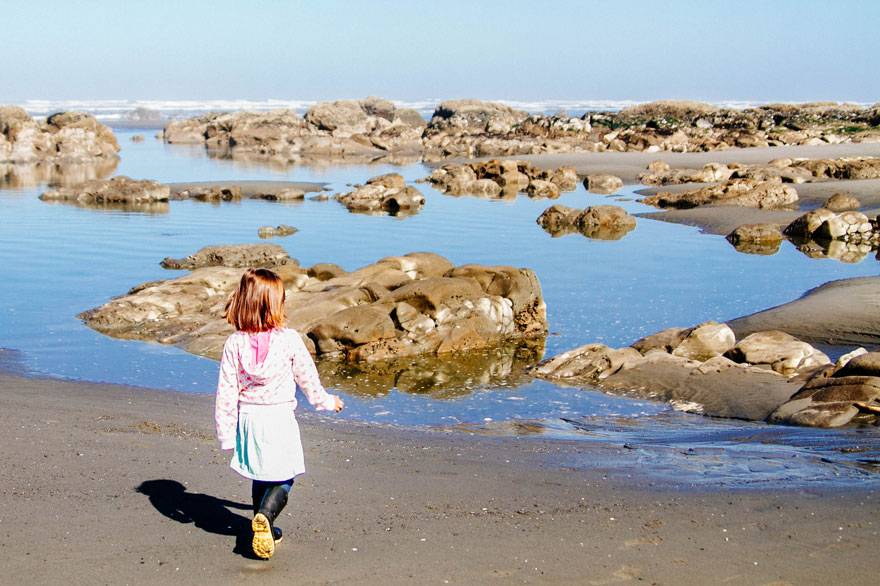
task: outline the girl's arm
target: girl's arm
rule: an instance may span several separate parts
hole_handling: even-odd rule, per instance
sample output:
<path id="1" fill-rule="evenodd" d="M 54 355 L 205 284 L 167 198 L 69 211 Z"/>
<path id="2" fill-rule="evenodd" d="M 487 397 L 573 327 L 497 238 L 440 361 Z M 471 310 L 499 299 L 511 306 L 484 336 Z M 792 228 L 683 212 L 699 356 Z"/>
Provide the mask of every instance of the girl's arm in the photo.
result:
<path id="1" fill-rule="evenodd" d="M 232 347 L 231 338 L 226 341 L 220 364 L 220 370 L 215 402 L 215 418 L 216 434 L 222 450 L 234 449 L 238 414 L 238 401 L 239 389 L 237 372 L 238 362 L 236 353 Z"/>
<path id="2" fill-rule="evenodd" d="M 327 393 L 320 381 L 314 361 L 298 333 L 291 332 L 293 350 L 292 365 L 295 382 L 303 392 L 310 404 L 318 410 L 332 410 L 339 411 L 342 407 L 342 401 L 334 395 Z"/>

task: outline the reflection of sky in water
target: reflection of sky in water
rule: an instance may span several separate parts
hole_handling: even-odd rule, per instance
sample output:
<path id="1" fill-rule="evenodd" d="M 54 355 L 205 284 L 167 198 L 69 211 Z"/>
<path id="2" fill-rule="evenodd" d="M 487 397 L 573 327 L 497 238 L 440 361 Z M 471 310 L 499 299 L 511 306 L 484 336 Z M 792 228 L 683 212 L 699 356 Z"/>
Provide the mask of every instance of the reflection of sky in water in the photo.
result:
<path id="1" fill-rule="evenodd" d="M 183 257 L 208 244 L 258 242 L 256 230 L 260 225 L 285 223 L 300 228 L 295 236 L 276 240 L 304 265 L 332 261 L 350 270 L 387 256 L 422 250 L 438 252 L 456 263 L 513 264 L 534 268 L 542 282 L 552 335 L 546 340 L 549 355 L 595 340 L 618 346 L 665 327 L 691 325 L 707 319 L 725 320 L 794 299 L 808 289 L 833 279 L 878 273 L 872 256 L 855 265 L 808 259 L 786 242 L 778 254 L 768 257 L 739 254 L 721 237 L 701 235 L 693 228 L 640 219 L 637 228 L 619 241 L 594 241 L 575 235 L 552 239 L 535 224 L 535 219 L 551 202 L 544 200 L 495 201 L 441 195 L 426 185 L 418 185 L 428 200 L 422 213 L 405 219 L 350 214 L 336 202 L 275 203 L 258 201 L 216 205 L 187 201 L 172 203 L 168 214 L 101 212 L 64 205 L 48 205 L 37 200 L 40 188 L 0 191 L 0 260 L 7 276 L 0 292 L 0 346 L 21 350 L 24 364 L 37 374 L 211 393 L 216 379 L 216 363 L 162 345 L 109 339 L 84 327 L 75 316 L 144 281 L 170 277 L 157 263 L 165 256 Z M 348 396 L 348 416 L 405 424 L 477 423 L 492 420 L 652 414 L 666 409 L 662 405 L 619 398 L 532 381 L 515 387 L 494 383 L 454 399 L 438 399 L 434 394 L 414 395 L 392 390 L 376 399 Z M 411 181 L 429 174 L 421 164 L 398 168 L 386 166 L 264 167 L 206 158 L 200 148 L 165 146 L 148 133 L 144 143 L 131 143 L 130 132 L 118 132 L 124 153 L 116 173 L 165 181 L 202 181 L 232 179 L 285 179 L 326 182 L 336 189 L 394 169 Z M 576 207 L 617 202 L 631 211 L 644 209 L 640 204 L 579 191 L 561 196 L 558 203 Z"/>

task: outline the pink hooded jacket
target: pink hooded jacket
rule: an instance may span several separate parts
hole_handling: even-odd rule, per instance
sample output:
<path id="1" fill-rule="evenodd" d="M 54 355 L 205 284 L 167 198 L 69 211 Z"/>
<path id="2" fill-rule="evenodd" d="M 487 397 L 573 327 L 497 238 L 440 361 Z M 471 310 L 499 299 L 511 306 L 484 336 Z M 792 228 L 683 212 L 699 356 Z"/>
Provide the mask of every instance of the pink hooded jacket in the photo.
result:
<path id="1" fill-rule="evenodd" d="M 229 336 L 225 343 L 220 365 L 220 371 L 215 403 L 215 415 L 216 433 L 222 449 L 234 449 L 238 416 L 239 403 L 268 405 L 272 404 L 291 403 L 296 407 L 295 391 L 299 386 L 309 402 L 319 410 L 334 410 L 336 397 L 327 393 L 321 383 L 313 360 L 299 334 L 294 330 L 285 328 L 254 334 L 237 332 Z"/>

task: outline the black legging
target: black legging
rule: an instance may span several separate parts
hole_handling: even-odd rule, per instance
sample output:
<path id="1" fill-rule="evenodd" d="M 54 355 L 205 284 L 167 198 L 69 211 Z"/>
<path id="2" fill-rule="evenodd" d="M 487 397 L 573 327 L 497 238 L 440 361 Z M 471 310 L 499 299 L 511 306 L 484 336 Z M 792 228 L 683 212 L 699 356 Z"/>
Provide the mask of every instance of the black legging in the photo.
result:
<path id="1" fill-rule="evenodd" d="M 282 488 L 288 495 L 291 490 L 294 480 L 293 478 L 282 481 L 268 481 L 252 480 L 252 494 L 253 510 L 255 515 L 259 510 L 260 506 L 267 491 L 272 488 L 277 486 Z"/>

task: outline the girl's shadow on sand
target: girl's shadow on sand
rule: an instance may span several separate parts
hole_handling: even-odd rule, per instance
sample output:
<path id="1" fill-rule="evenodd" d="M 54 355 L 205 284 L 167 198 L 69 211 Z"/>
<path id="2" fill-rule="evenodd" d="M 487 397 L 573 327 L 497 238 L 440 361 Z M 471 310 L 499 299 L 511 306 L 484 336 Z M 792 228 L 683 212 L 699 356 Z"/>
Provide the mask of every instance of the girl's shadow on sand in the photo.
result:
<path id="1" fill-rule="evenodd" d="M 204 494 L 187 492 L 185 486 L 176 481 L 165 479 L 143 481 L 137 488 L 137 492 L 146 495 L 155 509 L 170 519 L 185 524 L 192 523 L 196 527 L 210 533 L 236 537 L 235 553 L 251 559 L 257 559 L 251 548 L 251 519 L 232 512 L 228 508 L 251 511 L 251 506 L 238 503 Z"/>

